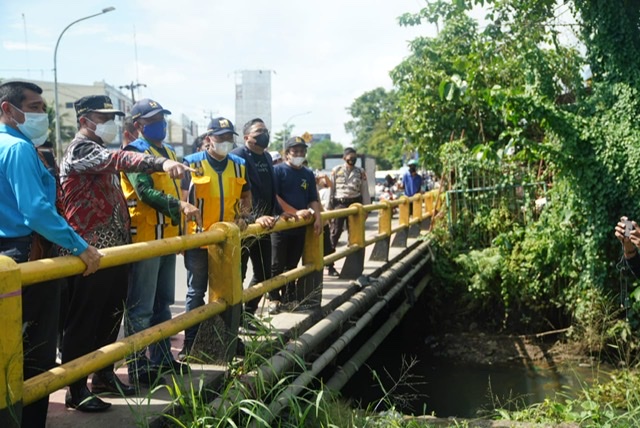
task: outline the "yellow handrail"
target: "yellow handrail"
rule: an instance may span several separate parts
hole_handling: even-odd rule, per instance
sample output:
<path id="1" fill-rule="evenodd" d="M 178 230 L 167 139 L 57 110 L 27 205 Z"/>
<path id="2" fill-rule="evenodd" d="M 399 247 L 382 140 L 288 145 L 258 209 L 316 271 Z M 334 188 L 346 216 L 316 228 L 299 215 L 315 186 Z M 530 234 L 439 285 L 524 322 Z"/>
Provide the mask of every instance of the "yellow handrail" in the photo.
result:
<path id="1" fill-rule="evenodd" d="M 273 229 L 265 230 L 255 223 L 242 232 L 233 223 L 217 223 L 204 233 L 102 249 L 104 255 L 100 264 L 101 269 L 206 246 L 209 252 L 209 303 L 203 306 L 99 349 L 23 382 L 22 377 L 23 359 L 21 333 L 22 324 L 21 301 L 21 287 L 82 273 L 86 267 L 79 258 L 73 256 L 59 257 L 17 264 L 8 257 L 0 256 L 0 310 L 2 314 L 4 331 L 0 338 L 0 398 L 0 422 L 4 421 L 3 416 L 20 411 L 22 405 L 27 405 L 76 380 L 124 358 L 133 352 L 223 312 L 231 306 L 251 300 L 304 276 L 321 273 L 326 264 L 364 251 L 366 246 L 376 243 L 433 215 L 440 204 L 435 191 L 369 205 L 354 204 L 347 208 L 321 213 L 322 221 L 348 216 L 349 246 L 329 256 L 323 255 L 322 236 L 315 236 L 313 229 L 313 219 L 296 221 L 279 221 Z M 283 273 L 243 291 L 240 273 L 241 239 L 304 226 L 307 228 L 302 266 Z M 380 212 L 378 231 L 369 238 L 365 237 L 365 224 L 368 212 Z M 400 208 L 399 226 L 392 229 L 391 222 L 393 209 Z M 413 204 L 413 216 L 409 215 L 409 204 Z"/>

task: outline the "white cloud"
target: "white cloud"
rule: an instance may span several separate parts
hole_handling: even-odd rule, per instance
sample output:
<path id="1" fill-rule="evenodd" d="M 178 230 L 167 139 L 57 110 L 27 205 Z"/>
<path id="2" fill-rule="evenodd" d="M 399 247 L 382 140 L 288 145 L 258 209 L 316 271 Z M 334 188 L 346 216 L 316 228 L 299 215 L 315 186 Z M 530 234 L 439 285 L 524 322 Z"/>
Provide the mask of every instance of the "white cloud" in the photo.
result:
<path id="1" fill-rule="evenodd" d="M 49 46 L 37 44 L 21 42 L 3 41 L 2 44 L 3 48 L 10 51 L 27 51 L 48 52 L 52 50 Z"/>
<path id="2" fill-rule="evenodd" d="M 343 122 L 350 120 L 345 110 L 356 97 L 379 86 L 390 87 L 389 71 L 408 54 L 407 41 L 419 34 L 426 34 L 428 28 L 400 28 L 396 18 L 404 12 L 415 12 L 426 5 L 423 0 L 326 0 L 322 2 L 299 2 L 287 0 L 219 0 L 214 2 L 159 0 L 111 0 L 107 2 L 92 0 L 69 0 L 63 4 L 46 0 L 32 0 L 19 4 L 3 4 L 3 14 L 0 18 L 0 40 L 4 40 L 0 54 L 12 68 L 36 68 L 50 74 L 53 47 L 60 31 L 73 20 L 99 12 L 104 6 L 113 5 L 117 10 L 73 26 L 65 35 L 58 53 L 59 78 L 67 82 L 90 83 L 101 79 L 116 87 L 136 80 L 149 86 L 140 89 L 140 95 L 156 99 L 175 113 L 193 114 L 199 123 L 204 110 L 212 110 L 233 118 L 235 86 L 234 71 L 246 69 L 266 69 L 275 71 L 272 77 L 272 121 L 275 132 L 292 115 L 309 110 L 313 113 L 295 118 L 296 128 L 317 132 L 329 132 L 338 140 L 346 144 L 350 139 L 344 132 Z M 24 55 L 15 54 L 26 46 L 16 41 L 23 39 L 22 12 L 26 17 L 28 36 L 29 65 L 24 65 Z"/>

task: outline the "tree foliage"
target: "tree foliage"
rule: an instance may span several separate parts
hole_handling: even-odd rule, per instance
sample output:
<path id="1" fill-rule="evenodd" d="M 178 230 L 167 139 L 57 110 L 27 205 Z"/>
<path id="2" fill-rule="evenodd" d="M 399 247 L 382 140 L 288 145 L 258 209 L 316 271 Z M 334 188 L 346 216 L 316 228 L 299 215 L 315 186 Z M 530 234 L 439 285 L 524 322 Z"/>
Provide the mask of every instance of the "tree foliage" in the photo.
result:
<path id="1" fill-rule="evenodd" d="M 561 44 L 556 18 L 567 4 L 548 0 L 445 0 L 429 2 L 420 12 L 400 16 L 400 25 L 415 25 L 425 22 L 436 23 L 440 33 L 435 37 L 420 37 L 410 42 L 411 54 L 391 72 L 396 94 L 391 133 L 400 135 L 439 171 L 455 171 L 456 185 L 464 187 L 467 182 L 461 175 L 489 171 L 505 183 L 523 183 L 544 180 L 549 184 L 548 203 L 537 221 L 525 224 L 512 218 L 500 206 L 472 218 L 460 216 L 458 224 L 451 224 L 439 235 L 442 255 L 439 269 L 443 286 L 437 292 L 466 301 L 463 311 L 484 314 L 500 327 L 556 328 L 570 323 L 584 335 L 593 323 L 597 304 L 619 290 L 619 273 L 614 265 L 622 252 L 611 231 L 621 214 L 635 218 L 640 212 L 638 168 L 640 164 L 639 81 L 640 42 L 637 2 L 575 0 L 569 4 L 576 15 L 587 54 L 584 59 L 577 50 Z M 488 12 L 482 28 L 468 14 L 472 6 L 483 4 Z M 581 73 L 587 64 L 594 72 L 592 82 L 586 83 Z M 489 247 L 479 238 L 489 231 L 494 235 Z"/>
<path id="2" fill-rule="evenodd" d="M 307 158 L 309 163 L 309 167 L 313 169 L 323 169 L 323 155 L 328 154 L 342 154 L 344 148 L 339 144 L 329 140 L 324 140 L 319 142 L 312 144 L 309 148 L 307 152 Z"/>
<path id="3" fill-rule="evenodd" d="M 354 136 L 353 145 L 358 151 L 375 157 L 379 169 L 389 169 L 401 166 L 406 152 L 403 139 L 398 135 L 392 132 L 392 126 L 397 106 L 395 92 L 386 90 L 380 87 L 362 94 L 346 109 L 353 119 L 345 124 L 345 130 Z"/>

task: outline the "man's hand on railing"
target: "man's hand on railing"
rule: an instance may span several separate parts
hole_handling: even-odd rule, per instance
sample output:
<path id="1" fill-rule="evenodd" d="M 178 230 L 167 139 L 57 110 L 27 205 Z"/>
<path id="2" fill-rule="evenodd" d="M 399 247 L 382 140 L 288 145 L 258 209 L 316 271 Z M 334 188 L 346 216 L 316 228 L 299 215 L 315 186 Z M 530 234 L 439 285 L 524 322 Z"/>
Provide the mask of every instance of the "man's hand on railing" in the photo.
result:
<path id="1" fill-rule="evenodd" d="M 97 271 L 99 267 L 101 258 L 104 255 L 98 251 L 95 247 L 89 246 L 85 251 L 79 254 L 79 258 L 84 262 L 87 267 L 85 271 L 83 272 L 83 276 L 87 276 Z"/>
<path id="2" fill-rule="evenodd" d="M 284 212 L 278 216 L 280 218 L 286 221 L 291 221 L 289 220 L 297 221 L 298 219 L 297 215 L 295 214 Z"/>
<path id="3" fill-rule="evenodd" d="M 302 219 L 305 220 L 312 218 L 314 215 L 314 214 L 313 210 L 309 209 L 301 209 L 303 210 L 299 210 L 295 213 L 297 217 Z"/>
<path id="4" fill-rule="evenodd" d="M 270 216 L 261 216 L 255 220 L 255 224 L 256 223 L 265 229 L 270 229 L 274 227 L 277 221 L 277 218 Z"/>

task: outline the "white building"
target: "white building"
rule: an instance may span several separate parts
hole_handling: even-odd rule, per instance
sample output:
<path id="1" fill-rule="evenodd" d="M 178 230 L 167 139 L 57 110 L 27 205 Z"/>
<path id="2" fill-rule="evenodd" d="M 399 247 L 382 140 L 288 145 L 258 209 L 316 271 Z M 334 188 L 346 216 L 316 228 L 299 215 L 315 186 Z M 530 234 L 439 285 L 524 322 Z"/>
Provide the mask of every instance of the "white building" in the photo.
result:
<path id="1" fill-rule="evenodd" d="M 242 135 L 242 128 L 247 121 L 256 118 L 261 118 L 265 123 L 268 129 L 272 129 L 271 124 L 272 117 L 271 112 L 271 70 L 244 70 L 235 72 L 236 82 L 236 90 L 235 103 L 236 107 L 235 122 L 235 126 L 238 134 Z M 241 142 L 242 138 L 237 140 Z"/>
<path id="2" fill-rule="evenodd" d="M 77 123 L 74 102 L 82 97 L 92 95 L 106 95 L 110 97 L 115 108 L 123 111 L 127 116 L 130 112 L 133 104 L 133 100 L 116 87 L 103 82 L 96 82 L 92 85 L 83 85 L 58 82 L 58 95 L 60 107 L 60 118 L 61 126 L 77 129 Z M 166 142 L 172 145 L 179 157 L 191 153 L 191 146 L 198 133 L 198 126 L 183 114 L 181 117 L 168 117 L 168 126 Z M 43 97 L 49 106 L 54 106 L 54 82 L 28 79 L 43 89 Z M 120 121 L 116 121 L 119 127 L 118 137 L 107 147 L 116 148 L 121 147 L 122 139 L 122 130 Z M 70 141 L 70 137 L 63 136 L 63 151 Z M 23 79 L 6 79 L 10 80 L 25 80 Z"/>

